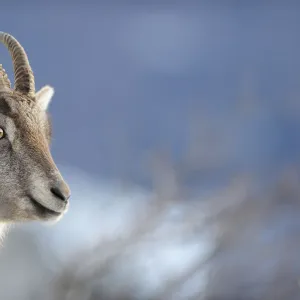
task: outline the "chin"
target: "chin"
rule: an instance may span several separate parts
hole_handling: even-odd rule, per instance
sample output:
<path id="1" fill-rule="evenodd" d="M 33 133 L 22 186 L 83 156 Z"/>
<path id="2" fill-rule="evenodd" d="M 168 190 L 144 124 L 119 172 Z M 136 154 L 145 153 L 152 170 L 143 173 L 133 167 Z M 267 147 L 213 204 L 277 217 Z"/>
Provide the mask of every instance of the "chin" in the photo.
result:
<path id="1" fill-rule="evenodd" d="M 43 222 L 43 223 L 54 224 L 61 220 L 61 219 L 67 211 L 68 209 L 68 205 L 66 208 L 63 212 L 59 212 L 51 210 L 48 208 L 42 205 L 38 202 L 33 199 L 31 199 L 31 203 L 34 208 L 35 214 L 37 217 L 36 219 Z"/>
<path id="2" fill-rule="evenodd" d="M 63 218 L 64 214 L 61 214 L 60 216 L 48 218 L 49 219 L 41 219 L 41 220 L 45 226 L 46 225 L 51 226 L 56 224 L 57 223 Z"/>
<path id="3" fill-rule="evenodd" d="M 23 198 L 20 202 L 14 203 L 11 201 L 7 201 L 8 205 L 3 205 L 3 202 L 0 206 L 0 224 L 13 224 L 33 222 L 40 222 L 48 224 L 54 224 L 60 221 L 68 210 L 68 206 L 61 212 L 54 211 L 47 208 L 37 202 L 27 198 Z M 1 212 L 6 212 L 2 215 Z M 1 233 L 1 227 L 0 229 L 0 235 Z"/>
<path id="4" fill-rule="evenodd" d="M 55 212 L 51 211 L 47 210 L 49 209 L 45 209 L 42 211 L 39 210 L 37 214 L 36 213 L 37 218 L 36 218 L 37 220 L 50 225 L 54 224 L 58 222 L 62 219 L 66 212 L 67 211 L 60 213 Z"/>

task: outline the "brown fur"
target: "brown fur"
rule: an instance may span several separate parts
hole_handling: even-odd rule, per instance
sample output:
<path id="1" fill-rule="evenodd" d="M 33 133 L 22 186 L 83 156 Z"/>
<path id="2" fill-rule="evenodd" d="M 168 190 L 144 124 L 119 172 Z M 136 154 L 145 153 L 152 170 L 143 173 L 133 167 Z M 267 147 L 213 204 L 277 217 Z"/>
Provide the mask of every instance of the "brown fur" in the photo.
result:
<path id="1" fill-rule="evenodd" d="M 38 99 L 33 99 L 15 92 L 0 91 L 0 127 L 5 131 L 5 137 L 0 140 L 0 183 L 0 222 L 5 223 L 30 221 L 33 220 L 52 220 L 59 219 L 67 209 L 69 203 L 57 198 L 51 191 L 51 187 L 58 185 L 63 189 L 66 194 L 70 193 L 68 188 L 54 162 L 49 148 L 51 127 L 47 112 L 41 109 L 39 103 Z M 49 101 L 49 99 L 44 99 L 44 101 Z"/>
<path id="2" fill-rule="evenodd" d="M 0 64 L 0 127 L 4 133 L 0 138 L 0 233 L 3 224 L 36 220 L 59 220 L 68 208 L 68 199 L 71 191 L 58 170 L 50 152 L 51 127 L 47 108 L 54 93 L 53 88 L 46 86 L 36 93 L 33 74 L 25 50 L 17 40 L 9 34 L 0 31 L 0 42 L 6 46 L 12 58 L 15 78 L 14 89 L 12 89 L 5 71 Z"/>

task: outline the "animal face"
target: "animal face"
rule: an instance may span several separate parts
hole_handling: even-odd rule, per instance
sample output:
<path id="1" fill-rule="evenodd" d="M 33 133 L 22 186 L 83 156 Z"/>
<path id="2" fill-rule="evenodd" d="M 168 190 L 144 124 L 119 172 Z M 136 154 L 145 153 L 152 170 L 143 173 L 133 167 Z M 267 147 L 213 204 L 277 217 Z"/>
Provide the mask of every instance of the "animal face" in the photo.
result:
<path id="1" fill-rule="evenodd" d="M 13 90 L 5 71 L 0 64 L 0 219 L 0 223 L 21 222 L 35 220 L 57 220 L 67 211 L 70 194 L 70 189 L 63 179 L 51 156 L 50 149 L 51 127 L 47 113 L 47 108 L 54 92 L 53 88 L 46 86 L 36 93 L 33 73 L 24 49 L 16 39 L 7 33 L 0 32 L 0 40 L 8 49 L 12 58 L 15 81 Z"/>
<path id="2" fill-rule="evenodd" d="M 46 109 L 53 94 L 53 89 L 47 86 L 35 95 L 35 101 L 15 92 L 0 92 L 0 221 L 9 222 L 14 222 L 34 220 L 56 220 L 60 218 L 68 208 L 68 199 L 70 195 L 70 191 L 54 162 L 49 149 L 51 134 L 51 127 Z"/>

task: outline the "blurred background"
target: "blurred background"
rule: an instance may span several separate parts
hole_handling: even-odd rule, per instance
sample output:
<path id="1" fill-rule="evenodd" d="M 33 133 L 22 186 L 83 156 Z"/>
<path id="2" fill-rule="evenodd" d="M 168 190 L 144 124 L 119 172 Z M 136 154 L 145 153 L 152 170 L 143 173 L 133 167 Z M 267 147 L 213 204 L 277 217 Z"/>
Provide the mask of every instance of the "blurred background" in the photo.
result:
<path id="1" fill-rule="evenodd" d="M 141 300 L 194 299 L 217 300 L 300 299 L 300 293 L 300 84 L 300 5 L 295 1 L 123 1 L 82 2 L 7 2 L 1 4 L 1 31 L 9 32 L 21 42 L 27 52 L 35 75 L 37 90 L 47 83 L 55 88 L 55 95 L 50 107 L 53 125 L 52 152 L 56 162 L 72 190 L 71 206 L 67 215 L 56 225 L 29 224 L 13 227 L 2 243 L 0 254 L 0 300 Z M 1 62 L 12 80 L 12 62 L 6 49 L 3 45 L 0 49 Z"/>

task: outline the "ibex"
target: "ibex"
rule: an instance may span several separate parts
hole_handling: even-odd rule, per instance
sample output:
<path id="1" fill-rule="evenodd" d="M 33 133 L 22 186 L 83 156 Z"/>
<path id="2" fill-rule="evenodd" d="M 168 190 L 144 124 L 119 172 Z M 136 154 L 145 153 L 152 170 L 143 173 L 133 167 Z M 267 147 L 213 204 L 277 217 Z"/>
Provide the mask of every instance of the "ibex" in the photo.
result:
<path id="1" fill-rule="evenodd" d="M 2 230 L 8 224 L 32 221 L 55 221 L 61 218 L 68 208 L 68 200 L 70 196 L 70 190 L 57 167 L 50 152 L 51 126 L 47 109 L 55 90 L 47 85 L 36 93 L 34 77 L 26 52 L 17 40 L 9 34 L 0 31 L 0 40 L 7 48 L 13 61 L 14 79 L 15 83 L 13 89 L 4 68 L 0 64 L 0 226 Z"/>

